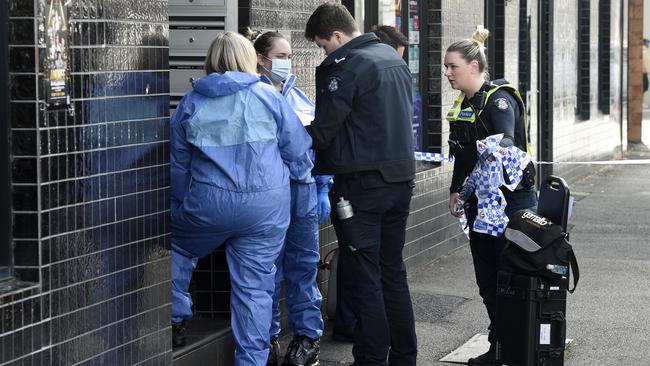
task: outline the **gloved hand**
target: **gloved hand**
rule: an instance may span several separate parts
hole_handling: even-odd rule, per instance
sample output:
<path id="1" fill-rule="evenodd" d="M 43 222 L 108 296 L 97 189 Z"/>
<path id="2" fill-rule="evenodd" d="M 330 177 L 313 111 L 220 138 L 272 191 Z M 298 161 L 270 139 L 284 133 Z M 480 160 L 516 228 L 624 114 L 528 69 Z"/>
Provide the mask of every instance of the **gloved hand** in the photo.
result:
<path id="1" fill-rule="evenodd" d="M 331 209 L 331 205 L 329 199 L 328 192 L 319 192 L 317 196 L 318 199 L 317 208 L 318 206 L 319 224 L 322 224 L 326 222 L 330 215 Z"/>

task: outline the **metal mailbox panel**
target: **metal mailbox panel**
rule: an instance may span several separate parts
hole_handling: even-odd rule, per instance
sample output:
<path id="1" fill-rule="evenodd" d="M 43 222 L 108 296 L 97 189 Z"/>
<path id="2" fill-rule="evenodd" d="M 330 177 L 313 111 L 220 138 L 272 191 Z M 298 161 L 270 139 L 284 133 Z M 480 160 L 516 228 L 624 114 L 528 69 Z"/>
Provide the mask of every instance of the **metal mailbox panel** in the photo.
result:
<path id="1" fill-rule="evenodd" d="M 202 69 L 170 69 L 170 92 L 173 94 L 184 94 L 192 88 L 192 80 L 196 80 L 205 75 L 205 71 Z"/>
<path id="2" fill-rule="evenodd" d="M 210 44 L 218 34 L 225 32 L 221 30 L 177 30 L 169 29 L 169 41 L 170 51 L 181 50 L 185 51 L 190 50 L 200 51 L 200 55 L 205 55 Z"/>

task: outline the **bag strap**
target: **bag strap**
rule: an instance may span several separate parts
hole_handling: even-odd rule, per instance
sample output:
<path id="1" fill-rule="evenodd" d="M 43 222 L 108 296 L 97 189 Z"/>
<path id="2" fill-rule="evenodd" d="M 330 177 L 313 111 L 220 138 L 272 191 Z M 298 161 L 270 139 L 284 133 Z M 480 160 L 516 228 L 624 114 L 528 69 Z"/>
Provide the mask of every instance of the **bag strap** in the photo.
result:
<path id="1" fill-rule="evenodd" d="M 573 294 L 576 288 L 577 284 L 579 280 L 579 270 L 578 263 L 572 248 L 571 248 L 568 253 L 569 255 L 570 265 L 572 273 L 573 281 L 573 289 L 569 289 L 568 292 L 572 294 Z"/>

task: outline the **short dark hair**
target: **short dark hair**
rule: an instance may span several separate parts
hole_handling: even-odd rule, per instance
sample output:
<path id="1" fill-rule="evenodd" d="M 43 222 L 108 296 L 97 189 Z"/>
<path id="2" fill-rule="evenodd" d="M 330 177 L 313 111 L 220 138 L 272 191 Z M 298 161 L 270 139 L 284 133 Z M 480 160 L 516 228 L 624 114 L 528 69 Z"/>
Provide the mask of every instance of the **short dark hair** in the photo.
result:
<path id="1" fill-rule="evenodd" d="M 407 47 L 409 46 L 409 42 L 405 35 L 400 32 L 395 28 L 391 26 L 385 25 L 379 26 L 373 26 L 371 30 L 380 40 L 383 43 L 387 44 L 396 49 L 400 46 Z"/>
<path id="2" fill-rule="evenodd" d="M 331 2 L 327 2 L 320 5 L 311 15 L 307 22 L 305 30 L 305 38 L 313 42 L 316 36 L 320 38 L 329 40 L 335 30 L 347 35 L 351 35 L 358 30 L 355 20 L 344 5 Z"/>

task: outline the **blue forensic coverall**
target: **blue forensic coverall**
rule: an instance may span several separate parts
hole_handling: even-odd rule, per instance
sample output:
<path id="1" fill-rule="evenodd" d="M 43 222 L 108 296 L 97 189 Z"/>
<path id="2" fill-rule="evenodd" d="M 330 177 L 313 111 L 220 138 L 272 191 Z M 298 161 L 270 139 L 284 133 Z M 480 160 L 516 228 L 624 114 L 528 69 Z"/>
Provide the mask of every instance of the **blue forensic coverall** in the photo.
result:
<path id="1" fill-rule="evenodd" d="M 320 259 L 319 250 L 319 214 L 317 204 L 317 194 L 324 194 L 326 198 L 332 184 L 332 176 L 318 176 L 314 177 L 310 176 L 302 180 L 291 177 L 291 220 L 287 233 L 284 247 L 276 263 L 277 270 L 275 280 L 276 286 L 273 301 L 273 318 L 270 334 L 272 338 L 279 336 L 281 331 L 279 302 L 282 278 L 285 280 L 285 302 L 288 313 L 288 322 L 295 335 L 306 336 L 312 339 L 319 339 L 323 332 L 323 322 L 320 308 L 322 299 L 317 283 L 318 264 Z M 295 75 L 291 75 L 283 84 L 282 94 L 294 110 L 304 115 L 314 117 L 315 106 L 302 91 L 294 86 L 297 79 Z M 271 81 L 263 74 L 261 80 L 271 85 Z M 313 160 L 313 149 L 309 152 Z"/>
<path id="2" fill-rule="evenodd" d="M 191 299 L 188 290 L 190 279 L 198 259 L 224 244 L 231 278 L 231 324 L 236 345 L 235 358 L 237 365 L 266 365 L 270 341 L 269 332 L 272 314 L 272 298 L 275 286 L 275 263 L 283 245 L 290 217 L 290 199 L 289 176 L 307 180 L 313 164 L 308 153 L 311 141 L 295 113 L 284 98 L 272 87 L 260 81 L 257 76 L 238 72 L 226 72 L 222 74 L 213 73 L 198 80 L 179 105 L 171 120 L 171 168 L 172 322 L 180 322 L 191 317 Z"/>

